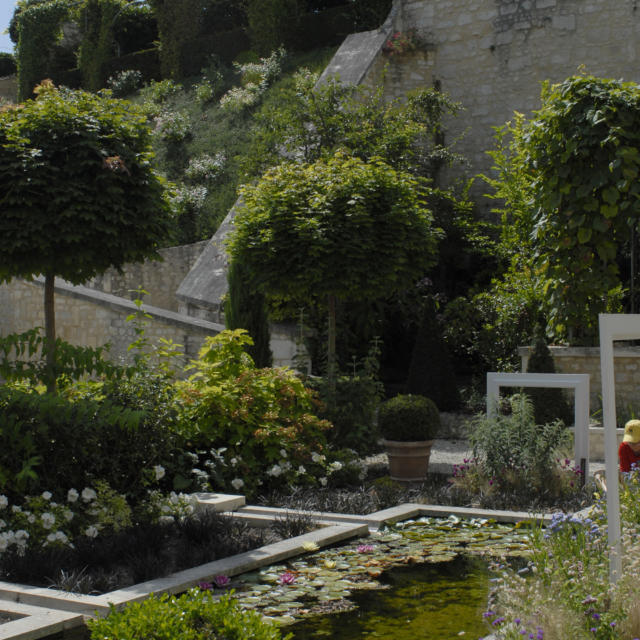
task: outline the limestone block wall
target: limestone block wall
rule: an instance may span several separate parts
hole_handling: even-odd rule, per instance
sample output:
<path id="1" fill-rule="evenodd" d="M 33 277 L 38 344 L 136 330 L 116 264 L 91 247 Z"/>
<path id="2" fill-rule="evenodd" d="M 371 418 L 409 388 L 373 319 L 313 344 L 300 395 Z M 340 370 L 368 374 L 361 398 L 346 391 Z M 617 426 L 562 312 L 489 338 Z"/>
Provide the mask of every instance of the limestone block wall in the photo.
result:
<path id="1" fill-rule="evenodd" d="M 112 268 L 90 280 L 85 286 L 121 297 L 132 299 L 137 299 L 137 294 L 132 292 L 140 288 L 150 293 L 142 298 L 146 304 L 177 312 L 179 308 L 176 292 L 181 283 L 199 258 L 209 241 L 202 241 L 197 243 L 166 248 L 159 251 L 163 259 L 159 261 L 152 261 L 148 260 L 144 262 L 124 265 L 122 273 Z"/>
<path id="2" fill-rule="evenodd" d="M 113 360 L 131 362 L 131 355 L 126 348 L 135 338 L 135 326 L 125 319 L 136 311 L 136 306 L 129 300 L 83 287 L 75 287 L 57 280 L 55 300 L 57 335 L 69 343 L 97 347 L 109 342 L 111 346 L 109 357 Z M 8 284 L 0 285 L 0 334 L 25 331 L 36 326 L 44 326 L 43 307 L 43 285 L 41 281 L 29 282 L 15 278 Z M 206 336 L 216 334 L 225 328 L 221 325 L 193 318 L 155 307 L 144 305 L 143 310 L 151 316 L 145 329 L 147 338 L 154 344 L 160 338 L 170 339 L 183 346 L 186 356 L 191 358 L 196 356 Z"/>
<path id="3" fill-rule="evenodd" d="M 629 418 L 633 412 L 636 417 L 640 416 L 640 347 L 627 347 L 614 347 L 614 365 L 617 419 L 619 423 Z M 585 373 L 590 375 L 590 395 L 591 411 L 601 409 L 601 399 L 602 391 L 600 361 L 600 348 L 550 346 L 557 373 Z M 526 371 L 530 347 L 520 347 L 519 352 L 522 364 L 522 372 Z"/>
<path id="4" fill-rule="evenodd" d="M 503 125 L 516 110 L 528 114 L 539 106 L 540 83 L 546 79 L 556 83 L 577 72 L 583 64 L 586 73 L 636 82 L 640 80 L 640 9 L 634 0 L 397 0 L 393 29 L 403 31 L 414 27 L 427 45 L 423 53 L 404 56 L 387 56 L 381 53 L 369 71 L 366 83 L 384 82 L 386 94 L 393 98 L 412 88 L 437 85 L 465 108 L 456 118 L 447 122 L 447 143 L 461 138 L 456 148 L 469 159 L 468 175 L 490 171 L 491 163 L 485 152 L 493 145 L 493 127 Z M 478 181 L 474 187 L 476 196 L 487 189 Z"/>
<path id="5" fill-rule="evenodd" d="M 0 77 L 0 97 L 10 102 L 16 103 L 17 99 L 18 88 L 17 85 L 17 77 L 14 75 L 10 76 Z"/>

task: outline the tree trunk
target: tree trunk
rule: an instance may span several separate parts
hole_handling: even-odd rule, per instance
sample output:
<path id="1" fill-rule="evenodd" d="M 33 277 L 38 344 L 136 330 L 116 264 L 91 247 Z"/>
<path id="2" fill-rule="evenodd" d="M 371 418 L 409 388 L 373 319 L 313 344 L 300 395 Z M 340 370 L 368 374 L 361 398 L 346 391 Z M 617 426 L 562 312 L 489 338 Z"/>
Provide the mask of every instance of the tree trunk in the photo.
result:
<path id="1" fill-rule="evenodd" d="M 46 365 L 45 381 L 47 392 L 55 393 L 56 389 L 55 362 L 56 358 L 55 348 L 56 340 L 55 322 L 54 291 L 55 275 L 52 273 L 45 274 L 44 299 L 45 335 Z"/>
<path id="2" fill-rule="evenodd" d="M 328 327 L 327 376 L 329 384 L 330 396 L 333 399 L 336 383 L 336 298 L 332 295 L 328 295 Z"/>

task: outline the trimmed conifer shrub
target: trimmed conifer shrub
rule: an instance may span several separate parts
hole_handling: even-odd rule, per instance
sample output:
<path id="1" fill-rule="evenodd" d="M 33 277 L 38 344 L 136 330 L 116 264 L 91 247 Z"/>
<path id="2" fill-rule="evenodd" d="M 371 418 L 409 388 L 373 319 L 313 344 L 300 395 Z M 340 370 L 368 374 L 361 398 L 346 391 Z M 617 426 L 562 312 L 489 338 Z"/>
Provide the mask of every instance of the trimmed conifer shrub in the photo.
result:
<path id="1" fill-rule="evenodd" d="M 442 333 L 437 319 L 435 302 L 431 299 L 426 302 L 420 327 L 417 334 L 410 365 L 406 387 L 407 393 L 423 395 L 433 400 L 440 411 L 451 411 L 459 407 L 460 399 L 454 371 L 449 352 L 443 340 Z"/>
<path id="2" fill-rule="evenodd" d="M 228 329 L 246 329 L 253 341 L 253 345 L 248 346 L 247 350 L 258 368 L 270 367 L 272 363 L 272 353 L 270 349 L 270 332 L 264 297 L 263 295 L 250 289 L 246 270 L 237 262 L 233 262 L 229 265 L 228 276 L 229 290 L 225 303 L 225 324 Z"/>
<path id="3" fill-rule="evenodd" d="M 573 412 L 562 389 L 556 388 L 528 388 L 525 393 L 532 399 L 535 423 L 539 425 L 550 423 L 560 419 L 567 425 L 573 424 L 574 417 Z M 527 367 L 527 373 L 556 373 L 555 365 L 542 329 L 538 326 L 534 333 L 533 343 Z"/>

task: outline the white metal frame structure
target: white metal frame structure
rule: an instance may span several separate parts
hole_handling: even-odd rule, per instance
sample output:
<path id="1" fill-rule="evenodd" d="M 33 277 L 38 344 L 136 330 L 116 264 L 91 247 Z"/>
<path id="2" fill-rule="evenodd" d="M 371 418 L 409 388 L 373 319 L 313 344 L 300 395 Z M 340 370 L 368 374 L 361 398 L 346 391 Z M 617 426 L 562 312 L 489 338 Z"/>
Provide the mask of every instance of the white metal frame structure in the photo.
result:
<path id="1" fill-rule="evenodd" d="M 576 466 L 583 472 L 583 481 L 588 477 L 589 455 L 589 421 L 590 405 L 589 374 L 522 373 L 504 373 L 488 372 L 487 377 L 487 417 L 496 416 L 500 387 L 566 388 L 575 390 L 574 401 L 574 457 Z"/>
<path id="2" fill-rule="evenodd" d="M 621 541 L 619 491 L 619 483 L 618 470 L 619 466 L 617 449 L 615 387 L 613 344 L 615 340 L 629 340 L 640 339 L 640 314 L 599 314 L 600 349 L 605 461 L 605 469 L 607 488 L 608 539 L 610 551 L 610 582 L 616 582 L 621 575 Z"/>

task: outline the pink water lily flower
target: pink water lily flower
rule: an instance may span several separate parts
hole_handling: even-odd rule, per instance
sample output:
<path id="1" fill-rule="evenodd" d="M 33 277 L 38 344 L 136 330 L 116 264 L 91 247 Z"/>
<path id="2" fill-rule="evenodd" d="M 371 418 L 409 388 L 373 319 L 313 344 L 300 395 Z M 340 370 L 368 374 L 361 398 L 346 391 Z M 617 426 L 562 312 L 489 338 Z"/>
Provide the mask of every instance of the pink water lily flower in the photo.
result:
<path id="1" fill-rule="evenodd" d="M 295 583 L 296 581 L 296 576 L 292 573 L 290 572 L 286 572 L 279 576 L 279 581 L 281 585 L 290 585 Z"/>

